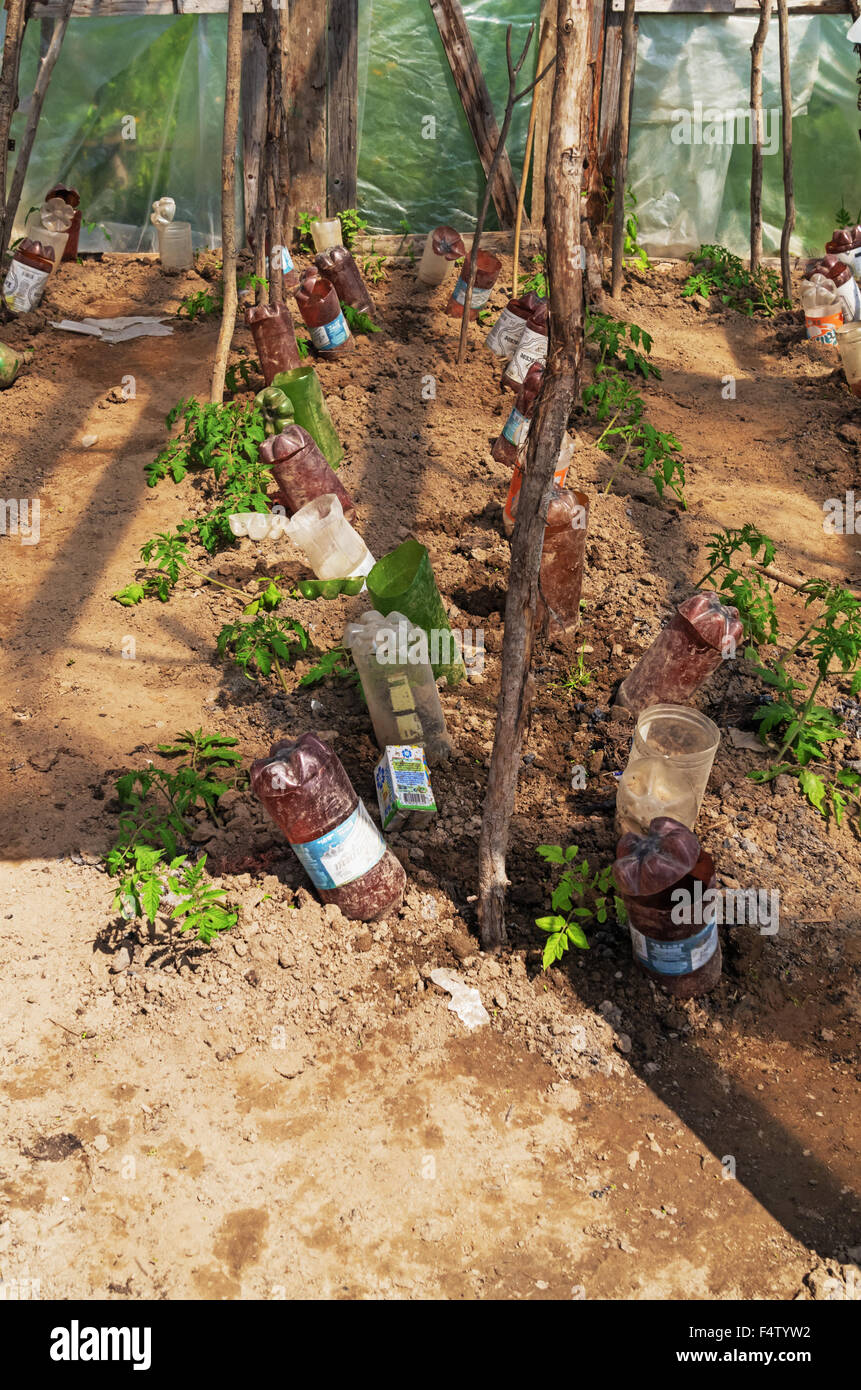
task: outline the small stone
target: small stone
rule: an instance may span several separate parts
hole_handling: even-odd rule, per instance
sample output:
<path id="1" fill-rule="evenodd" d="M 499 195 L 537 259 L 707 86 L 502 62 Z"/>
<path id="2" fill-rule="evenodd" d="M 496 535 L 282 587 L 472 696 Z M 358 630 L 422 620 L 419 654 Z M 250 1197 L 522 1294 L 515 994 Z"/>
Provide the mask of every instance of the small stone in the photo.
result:
<path id="1" fill-rule="evenodd" d="M 89 434 L 81 437 L 81 444 L 83 448 L 89 448 L 96 444 L 98 441 L 99 436 L 94 434 Z"/>
<path id="2" fill-rule="evenodd" d="M 122 995 L 126 990 L 128 982 L 128 978 L 125 974 L 121 974 L 114 977 L 113 982 L 113 988 L 115 995 Z"/>
<path id="3" fill-rule="evenodd" d="M 238 939 L 233 942 L 234 952 L 239 956 L 245 956 L 248 950 L 248 946 L 243 940 Z"/>
<path id="4" fill-rule="evenodd" d="M 112 974 L 118 974 L 128 969 L 131 964 L 131 955 L 127 946 L 121 946 L 113 957 L 110 968 Z"/>
<path id="5" fill-rule="evenodd" d="M 623 1033 L 616 1036 L 616 1045 L 619 1051 L 625 1054 L 629 1054 L 632 1050 L 632 1040 L 629 1034 Z"/>
<path id="6" fill-rule="evenodd" d="M 823 1041 L 832 1042 L 835 1040 L 835 1033 L 830 1029 L 822 1027 L 820 1036 Z"/>
<path id="7" fill-rule="evenodd" d="M 626 1162 L 629 1170 L 633 1171 L 636 1167 L 639 1161 L 639 1152 L 636 1150 L 632 1150 L 627 1156 Z"/>
<path id="8" fill-rule="evenodd" d="M 99 1134 L 94 1138 L 93 1143 L 94 1148 L 100 1153 L 106 1152 L 109 1147 L 109 1142 L 107 1138 L 104 1134 Z"/>
<path id="9" fill-rule="evenodd" d="M 493 996 L 494 1003 L 501 1009 L 505 1009 L 508 1004 L 508 998 L 504 991 L 499 990 Z"/>

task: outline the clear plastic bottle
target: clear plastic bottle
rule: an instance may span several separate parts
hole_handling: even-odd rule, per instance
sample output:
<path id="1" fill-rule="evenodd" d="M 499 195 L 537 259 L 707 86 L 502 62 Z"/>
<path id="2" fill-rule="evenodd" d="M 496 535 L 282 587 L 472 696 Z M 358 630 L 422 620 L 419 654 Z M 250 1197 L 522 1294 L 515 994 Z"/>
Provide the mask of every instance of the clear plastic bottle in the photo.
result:
<path id="1" fill-rule="evenodd" d="M 451 226 L 443 225 L 434 229 L 427 237 L 417 271 L 417 279 L 425 285 L 436 286 L 442 283 L 448 273 L 451 263 L 458 258 L 466 255 L 466 249 L 460 234 Z"/>
<path id="2" fill-rule="evenodd" d="M 528 320 L 543 301 L 542 297 L 531 290 L 519 297 L 510 299 L 485 339 L 485 346 L 496 356 L 509 360 L 517 349 Z"/>
<path id="3" fill-rule="evenodd" d="M 568 635 L 578 628 L 580 620 L 580 606 L 589 511 L 589 500 L 587 494 L 561 487 L 554 483 L 548 506 L 539 578 L 539 597 L 535 624 L 540 625 L 547 618 L 550 638 Z"/>
<path id="4" fill-rule="evenodd" d="M 77 258 L 82 216 L 80 205 L 80 194 L 76 189 L 58 185 L 49 190 L 46 195 L 46 202 L 55 198 L 59 198 L 70 206 L 74 211 L 72 219 L 68 229 L 68 238 L 63 253 L 62 260 L 68 262 L 76 262 Z"/>
<path id="5" fill-rule="evenodd" d="M 246 326 L 251 330 L 257 355 L 265 381 L 269 386 L 278 373 L 294 369 L 301 366 L 291 312 L 286 304 L 247 305 L 244 312 Z"/>
<path id="6" fill-rule="evenodd" d="M 287 524 L 286 530 L 291 539 L 304 553 L 316 577 L 321 580 L 336 579 L 367 575 L 373 567 L 374 559 L 363 540 L 345 518 L 339 496 L 329 493 L 317 497 L 298 510 Z"/>
<path id="7" fill-rule="evenodd" d="M 430 667 L 426 634 L 399 612 L 393 611 L 385 616 L 372 609 L 344 629 L 343 645 L 350 649 L 359 674 L 380 749 L 399 744 L 423 745 L 428 762 L 432 765 L 451 756 L 451 747 L 436 683 Z"/>
<path id="8" fill-rule="evenodd" d="M 310 332 L 313 345 L 319 354 L 326 357 L 337 357 L 351 351 L 355 345 L 342 311 L 334 286 L 314 268 L 308 268 L 294 292 L 301 315 Z"/>
<path id="9" fill-rule="evenodd" d="M 339 216 L 329 219 L 318 219 L 310 222 L 310 233 L 317 252 L 322 252 L 330 248 L 343 244 L 343 234 L 341 222 Z"/>
<path id="10" fill-rule="evenodd" d="M 406 878 L 402 865 L 387 847 L 380 832 L 357 795 L 344 768 L 335 753 L 311 732 L 295 740 L 275 743 L 267 757 L 253 762 L 250 775 L 252 790 L 287 839 L 325 903 L 335 903 L 348 919 L 371 922 L 398 911 L 403 900 Z"/>
<path id="11" fill-rule="evenodd" d="M 479 249 L 475 280 L 471 297 L 470 320 L 476 320 L 480 309 L 486 304 L 502 266 L 501 261 L 490 253 Z M 445 310 L 446 314 L 459 319 L 463 318 L 463 313 L 470 272 L 471 252 L 463 262 L 459 278 L 451 295 Z"/>
<path id="12" fill-rule="evenodd" d="M 548 350 L 548 331 L 549 307 L 547 301 L 542 300 L 536 307 L 524 326 L 517 348 L 501 379 L 501 387 L 518 392 L 525 379 L 530 367 L 536 363 L 545 364 Z"/>
<path id="13" fill-rule="evenodd" d="M 157 230 L 159 254 L 162 268 L 167 271 L 177 271 L 191 269 L 193 265 L 192 232 L 191 223 L 183 221 L 172 221 L 164 225 L 158 225 Z"/>
<path id="14" fill-rule="evenodd" d="M 808 264 L 804 278 L 819 283 L 813 277 L 820 275 L 832 283 L 841 302 L 845 323 L 861 320 L 861 291 L 855 279 L 852 269 L 834 255 L 827 255 L 817 261 Z"/>
<path id="15" fill-rule="evenodd" d="M 530 368 L 517 394 L 517 398 L 500 435 L 493 444 L 491 451 L 492 458 L 516 468 L 520 451 L 525 445 L 530 426 L 531 418 L 544 376 L 544 363 L 535 362 Z M 512 478 L 512 490 L 519 490 L 519 480 L 516 489 Z M 513 497 L 510 491 L 509 500 Z M 513 517 L 511 523 L 513 530 Z"/>
<path id="16" fill-rule="evenodd" d="M 814 274 L 812 280 L 802 282 L 801 296 L 805 317 L 806 335 L 808 339 L 818 339 L 825 343 L 837 343 L 837 330 L 843 323 L 843 306 L 834 286 L 826 277 Z"/>
<path id="17" fill-rule="evenodd" d="M 836 335 L 842 365 L 850 391 L 857 396 L 861 396 L 861 323 L 850 323 L 837 328 Z"/>
<path id="18" fill-rule="evenodd" d="M 647 707 L 667 703 L 684 705 L 702 683 L 721 665 L 722 661 L 734 657 L 744 630 L 736 608 L 723 604 L 717 594 L 711 591 L 699 591 L 680 604 L 671 622 L 660 633 L 634 669 L 620 685 L 615 702 L 629 709 L 638 717 Z"/>
<path id="19" fill-rule="evenodd" d="M 281 432 L 265 442 L 259 450 L 260 461 L 271 468 L 279 489 L 278 495 L 274 500 L 284 506 L 290 515 L 299 511 L 315 498 L 329 494 L 336 494 L 341 504 L 344 517 L 351 523 L 356 517 L 356 509 L 354 502 L 307 431 L 297 425 L 288 425 Z"/>
<path id="20" fill-rule="evenodd" d="M 696 836 L 679 821 L 666 816 L 653 819 L 646 834 L 628 833 L 620 839 L 613 868 L 615 883 L 626 907 L 634 958 L 638 966 L 668 993 L 680 998 L 693 998 L 714 988 L 721 977 L 722 957 L 714 910 L 703 903 L 703 895 L 716 884 L 714 861 L 703 851 Z M 683 914 L 683 905 L 678 890 L 684 891 L 690 911 Z"/>
<path id="21" fill-rule="evenodd" d="M 49 276 L 54 267 L 54 250 L 40 241 L 25 237 L 17 247 L 11 260 L 3 286 L 3 293 L 11 309 L 18 314 L 26 313 L 36 308 L 40 302 Z"/>
<path id="22" fill-rule="evenodd" d="M 358 311 L 371 315 L 375 312 L 373 302 L 354 258 L 349 250 L 342 246 L 335 246 L 315 256 L 315 264 L 322 275 L 328 279 L 334 287 L 340 302 L 348 304 Z"/>

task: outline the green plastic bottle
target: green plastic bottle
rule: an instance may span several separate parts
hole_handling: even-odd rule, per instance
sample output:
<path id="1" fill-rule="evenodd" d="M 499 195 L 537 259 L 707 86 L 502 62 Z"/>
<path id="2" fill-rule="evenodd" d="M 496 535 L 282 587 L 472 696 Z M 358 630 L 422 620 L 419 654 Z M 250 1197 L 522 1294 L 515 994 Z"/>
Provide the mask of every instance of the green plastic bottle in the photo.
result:
<path id="1" fill-rule="evenodd" d="M 272 385 L 281 389 L 292 402 L 295 423 L 305 429 L 315 442 L 332 468 L 336 468 L 345 455 L 325 401 L 317 374 L 313 366 L 308 364 L 277 374 L 273 380 Z"/>
<path id="2" fill-rule="evenodd" d="M 447 616 L 434 577 L 427 548 L 414 539 L 408 539 L 395 550 L 377 561 L 367 578 L 368 591 L 375 608 L 385 616 L 396 610 L 427 634 L 429 663 L 436 678 L 445 675 L 450 686 L 464 678 L 465 668 L 460 650 L 456 646 Z"/>

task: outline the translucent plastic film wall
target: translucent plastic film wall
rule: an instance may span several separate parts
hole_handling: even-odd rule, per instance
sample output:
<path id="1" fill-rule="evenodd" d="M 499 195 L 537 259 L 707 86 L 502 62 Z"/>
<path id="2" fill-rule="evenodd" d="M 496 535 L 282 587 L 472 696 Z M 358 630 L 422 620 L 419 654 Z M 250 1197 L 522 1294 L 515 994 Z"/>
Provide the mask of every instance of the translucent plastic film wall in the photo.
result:
<path id="1" fill-rule="evenodd" d="M 81 235 L 82 250 L 149 250 L 152 244 L 149 216 L 153 199 L 169 193 L 177 202 L 177 219 L 191 221 L 195 246 L 220 241 L 220 160 L 226 53 L 225 15 L 193 17 L 149 16 L 72 20 L 49 87 L 16 223 L 16 234 L 21 232 L 28 209 L 40 203 L 50 185 L 65 181 L 81 191 L 83 216 L 92 226 Z M 12 128 L 20 143 L 38 62 L 39 24 L 28 24 L 19 87 L 22 99 Z"/>
<path id="2" fill-rule="evenodd" d="M 653 254 L 684 255 L 704 242 L 720 242 L 741 255 L 748 254 L 751 156 L 749 111 L 750 51 L 757 22 L 755 17 L 640 15 L 629 178 L 639 206 L 641 239 Z M 857 222 L 861 205 L 861 114 L 856 110 L 858 59 L 846 36 L 852 16 L 790 16 L 793 160 L 797 221 L 791 248 L 796 255 L 822 251 L 843 205 Z M 765 51 L 763 93 L 765 115 L 763 209 L 765 252 L 778 252 L 784 212 L 780 121 L 781 117 L 777 19 L 773 13 Z"/>
<path id="3" fill-rule="evenodd" d="M 483 172 L 428 0 L 360 0 L 360 137 L 358 173 L 360 206 L 376 230 L 396 230 L 404 217 L 414 231 L 427 231 L 439 222 L 450 222 L 464 230 L 473 228 L 484 186 Z M 463 0 L 463 10 L 500 124 L 508 91 L 505 45 L 506 25 L 513 25 L 512 48 L 516 58 L 533 21 L 537 27 L 520 86 L 533 79 L 537 57 L 539 0 Z M 530 98 L 517 105 L 507 145 L 516 183 L 520 177 L 529 112 Z M 488 226 L 496 227 L 492 203 Z"/>

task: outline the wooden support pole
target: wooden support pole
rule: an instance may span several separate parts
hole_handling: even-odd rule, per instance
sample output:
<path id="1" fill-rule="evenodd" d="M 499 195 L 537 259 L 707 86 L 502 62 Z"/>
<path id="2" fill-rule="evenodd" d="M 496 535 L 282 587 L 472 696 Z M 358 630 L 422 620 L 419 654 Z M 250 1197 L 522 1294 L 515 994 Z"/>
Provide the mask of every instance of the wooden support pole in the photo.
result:
<path id="1" fill-rule="evenodd" d="M 613 203 L 612 254 L 612 271 L 611 294 L 614 299 L 618 298 L 622 288 L 624 257 L 625 202 L 633 73 L 636 49 L 635 0 L 626 0 L 622 28 L 621 70 L 619 90 L 618 123 L 618 146 L 616 154 Z"/>
<path id="2" fill-rule="evenodd" d="M 500 146 L 500 133 L 497 126 L 488 89 L 459 0 L 429 0 L 447 58 L 485 174 L 489 180 L 493 166 L 491 192 L 501 228 L 512 227 L 516 218 L 517 193 L 508 156 L 504 149 L 494 164 L 494 157 Z"/>
<path id="3" fill-rule="evenodd" d="M 357 199 L 358 109 L 358 0 L 329 0 L 328 57 L 328 112 L 327 197 L 328 214 L 331 218 L 346 209 L 356 207 Z"/>
<path id="4" fill-rule="evenodd" d="M 5 224 L 10 238 L 19 205 L 28 166 L 49 83 L 61 50 L 73 6 L 75 0 L 65 0 L 64 10 L 52 25 L 47 21 L 43 21 L 40 37 L 41 58 L 32 96 L 25 129 L 17 155 L 14 173 L 6 203 Z M 44 45 L 46 24 L 51 31 L 47 46 Z"/>
<path id="5" fill-rule="evenodd" d="M 266 59 L 266 83 L 265 142 L 262 162 L 263 174 L 263 194 L 270 248 L 269 257 L 269 303 L 280 304 L 283 298 L 283 279 L 281 251 L 286 230 L 285 217 L 290 190 L 285 99 L 289 82 L 289 17 L 287 9 L 275 0 L 263 0 L 262 28 Z"/>
<path id="6" fill-rule="evenodd" d="M 11 233 L 11 227 L 6 216 L 9 140 L 12 120 L 18 101 L 18 79 L 21 51 L 27 18 L 26 0 L 8 0 L 2 60 L 0 67 L 0 262 L 5 254 Z"/>
<path id="7" fill-rule="evenodd" d="M 505 921 L 506 861 L 510 822 L 514 807 L 522 742 L 533 686 L 530 673 L 546 509 L 552 479 L 573 402 L 579 395 L 583 356 L 583 294 L 580 245 L 580 202 L 589 100 L 587 76 L 589 24 L 587 11 L 574 0 L 557 0 L 557 56 L 546 173 L 546 221 L 550 291 L 550 343 L 546 371 L 528 441 L 523 480 L 512 541 L 496 728 L 480 839 L 478 909 L 482 947 L 486 950 L 498 950 L 507 940 Z"/>
<path id="8" fill-rule="evenodd" d="M 782 125 L 783 171 L 785 214 L 780 246 L 782 285 L 784 298 L 789 300 L 791 296 L 790 241 L 796 218 L 794 195 L 792 149 L 792 113 L 790 59 L 787 0 L 777 0 L 779 31 Z"/>
<path id="9" fill-rule="evenodd" d="M 762 194 L 763 172 L 763 123 L 762 90 L 763 55 L 771 16 L 772 0 L 760 0 L 760 17 L 751 49 L 751 119 L 753 123 L 750 201 L 750 268 L 753 273 L 759 266 L 762 255 Z"/>
<path id="10" fill-rule="evenodd" d="M 266 81 L 266 54 L 262 39 L 259 15 L 244 14 L 243 19 L 241 76 L 241 111 L 244 208 L 244 227 L 246 240 L 250 243 L 254 236 L 258 205 L 261 196 L 262 156 L 266 125 L 265 85 Z"/>
<path id="11" fill-rule="evenodd" d="M 513 263 L 513 294 L 516 298 L 518 294 L 519 266 L 519 256 L 523 215 L 536 123 L 538 94 L 542 88 L 540 83 L 533 90 L 527 134 L 526 145 L 519 189 L 514 234 Z M 537 65 L 537 71 L 541 72 L 543 58 L 546 51 L 546 40 L 549 27 L 545 18 L 542 22 L 539 38 Z"/>
<path id="12" fill-rule="evenodd" d="M 243 0 L 230 0 L 227 30 L 227 46 L 222 155 L 222 256 L 223 308 L 212 379 L 211 402 L 222 404 L 227 361 L 234 330 L 238 299 L 237 292 L 237 265 L 235 193 L 241 70 Z"/>

